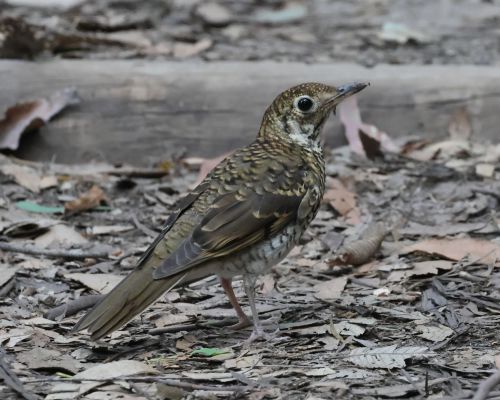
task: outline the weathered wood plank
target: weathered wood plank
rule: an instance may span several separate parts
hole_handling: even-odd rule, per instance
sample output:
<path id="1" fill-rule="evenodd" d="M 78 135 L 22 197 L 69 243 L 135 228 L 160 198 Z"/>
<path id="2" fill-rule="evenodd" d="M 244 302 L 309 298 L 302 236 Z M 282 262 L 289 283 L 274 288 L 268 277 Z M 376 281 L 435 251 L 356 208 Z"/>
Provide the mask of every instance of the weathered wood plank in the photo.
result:
<path id="1" fill-rule="evenodd" d="M 364 120 L 378 126 L 394 137 L 412 134 L 423 134 L 433 137 L 446 136 L 451 113 L 464 104 L 470 113 L 475 137 L 487 140 L 499 141 L 498 114 L 500 107 L 500 74 L 497 67 L 461 66 L 381 66 L 371 69 L 349 64 L 322 65 L 282 64 L 271 62 L 233 63 L 201 63 L 177 62 L 60 60 L 43 63 L 0 61 L 0 109 L 4 109 L 16 101 L 46 95 L 65 86 L 77 86 L 83 103 L 66 111 L 38 133 L 29 135 L 24 141 L 20 155 L 31 159 L 46 160 L 54 158 L 61 162 L 80 162 L 95 159 L 144 164 L 153 159 L 164 158 L 184 148 L 192 155 L 213 156 L 247 143 L 255 136 L 263 111 L 277 93 L 290 86 L 305 81 L 322 81 L 335 84 L 356 80 L 369 80 L 373 85 L 359 97 Z M 343 140 L 338 121 L 327 127 L 327 141 L 331 144 Z"/>

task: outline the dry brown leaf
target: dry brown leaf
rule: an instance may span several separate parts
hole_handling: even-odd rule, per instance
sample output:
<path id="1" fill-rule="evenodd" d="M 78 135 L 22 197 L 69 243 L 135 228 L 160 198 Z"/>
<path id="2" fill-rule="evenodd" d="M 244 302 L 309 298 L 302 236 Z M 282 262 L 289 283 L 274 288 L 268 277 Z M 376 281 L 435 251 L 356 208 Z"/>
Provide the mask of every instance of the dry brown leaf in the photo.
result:
<path id="1" fill-rule="evenodd" d="M 328 266 L 345 265 L 361 265 L 366 263 L 375 255 L 388 231 L 384 224 L 380 223 L 374 223 L 376 224 L 369 225 L 361 234 L 359 239 L 345 245 L 340 249 L 334 258 L 328 260 Z"/>
<path id="2" fill-rule="evenodd" d="M 472 134 L 472 126 L 470 121 L 470 117 L 467 108 L 464 106 L 460 106 L 452 115 L 448 127 L 448 133 L 452 139 L 461 139 L 465 140 L 470 138 Z"/>
<path id="3" fill-rule="evenodd" d="M 178 42 L 174 44 L 173 50 L 173 54 L 175 58 L 186 58 L 194 56 L 199 54 L 213 46 L 213 40 L 205 38 L 194 43 Z"/>
<path id="4" fill-rule="evenodd" d="M 88 242 L 86 238 L 84 237 L 72 227 L 61 224 L 56 224 L 51 226 L 50 226 L 46 232 L 36 238 L 34 241 L 36 245 L 42 248 L 46 248 L 51 246 L 64 244 L 66 248 L 76 245 L 80 245 L 84 244 Z"/>
<path id="5" fill-rule="evenodd" d="M 75 375 L 73 378 L 83 380 L 91 380 L 114 379 L 124 376 L 131 376 L 143 374 L 157 374 L 156 370 L 142 362 L 131 360 L 121 360 L 119 361 L 114 361 L 107 363 L 102 363 L 91 367 Z"/>
<path id="6" fill-rule="evenodd" d="M 379 142 L 381 148 L 392 152 L 398 152 L 399 150 L 398 146 L 392 142 L 390 138 L 386 133 L 379 130 L 376 126 L 364 123 L 362 120 L 356 98 L 356 96 L 351 96 L 342 102 L 339 106 L 339 117 L 345 128 L 345 134 L 351 149 L 355 152 L 369 158 L 377 154 L 372 153 L 368 154 L 370 150 L 375 150 L 375 152 L 379 152 L 380 148 L 373 146 L 371 141 L 364 141 L 370 144 L 366 149 L 359 133 L 363 132 L 367 137 Z"/>
<path id="7" fill-rule="evenodd" d="M 492 241 L 468 238 L 458 238 L 456 239 L 431 239 L 422 241 L 403 248 L 401 252 L 404 254 L 414 252 L 421 252 L 433 255 L 437 255 L 448 259 L 458 261 L 468 256 L 471 261 L 475 261 L 482 264 L 491 264 L 500 265 L 500 246 Z"/>
<path id="8" fill-rule="evenodd" d="M 4 119 L 0 120 L 0 149 L 17 150 L 23 133 L 41 127 L 68 105 L 78 104 L 79 100 L 75 88 L 66 88 L 53 94 L 52 96 L 31 101 L 19 103 L 7 109 Z"/>
<path id="9" fill-rule="evenodd" d="M 454 263 L 450 261 L 442 260 L 435 260 L 431 261 L 427 261 L 414 263 L 412 269 L 404 270 L 395 270 L 391 272 L 387 279 L 389 281 L 400 281 L 408 278 L 412 276 L 433 275 L 438 274 L 439 270 L 448 270 L 452 269 Z"/>
<path id="10" fill-rule="evenodd" d="M 345 217 L 347 224 L 356 225 L 361 222 L 361 215 L 356 203 L 356 195 L 347 189 L 347 188 L 339 179 L 329 179 L 329 188 L 324 195 L 323 201 L 327 202 L 340 214 Z"/>
<path id="11" fill-rule="evenodd" d="M 324 282 L 322 282 L 314 286 L 315 293 L 314 294 L 315 297 L 321 300 L 332 300 L 336 299 L 340 297 L 347 283 L 348 277 L 338 277 L 331 280 Z"/>
<path id="12" fill-rule="evenodd" d="M 101 273 L 102 274 L 78 273 L 68 273 L 64 275 L 65 278 L 77 281 L 81 283 L 85 286 L 94 290 L 102 294 L 108 293 L 124 278 L 118 275 Z"/>
<path id="13" fill-rule="evenodd" d="M 492 164 L 486 163 L 478 163 L 475 167 L 475 171 L 477 175 L 490 178 L 494 176 L 496 167 Z"/>
<path id="14" fill-rule="evenodd" d="M 107 201 L 106 195 L 102 189 L 98 185 L 93 185 L 90 189 L 79 198 L 65 203 L 64 208 L 65 208 L 65 212 L 69 212 L 73 213 L 80 212 L 98 207 L 102 203 Z"/>
<path id="15" fill-rule="evenodd" d="M 27 189 L 35 193 L 39 192 L 41 188 L 40 186 L 41 182 L 40 177 L 33 168 L 12 163 L 0 166 L 0 172 L 8 176 L 12 176 L 17 183 Z M 1 136 L 0 139 L 1 142 Z"/>

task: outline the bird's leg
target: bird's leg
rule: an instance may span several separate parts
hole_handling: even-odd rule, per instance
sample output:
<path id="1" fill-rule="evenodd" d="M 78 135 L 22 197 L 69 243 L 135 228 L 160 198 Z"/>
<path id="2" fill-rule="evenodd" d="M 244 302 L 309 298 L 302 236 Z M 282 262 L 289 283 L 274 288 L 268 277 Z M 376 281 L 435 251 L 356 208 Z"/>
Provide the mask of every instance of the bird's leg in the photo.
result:
<path id="1" fill-rule="evenodd" d="M 259 319 L 257 310 L 255 302 L 255 289 L 256 277 L 251 275 L 244 276 L 244 285 L 245 289 L 251 309 L 254 325 L 253 331 L 250 337 L 247 341 L 247 345 L 258 339 L 270 340 L 275 338 L 277 331 L 273 333 L 266 333 L 263 328 Z"/>
<path id="2" fill-rule="evenodd" d="M 233 290 L 232 284 L 230 279 L 220 277 L 220 281 L 223 288 L 232 306 L 236 312 L 239 322 L 229 327 L 232 329 L 238 330 L 246 327 L 251 325 L 251 322 L 241 307 L 235 294 Z"/>

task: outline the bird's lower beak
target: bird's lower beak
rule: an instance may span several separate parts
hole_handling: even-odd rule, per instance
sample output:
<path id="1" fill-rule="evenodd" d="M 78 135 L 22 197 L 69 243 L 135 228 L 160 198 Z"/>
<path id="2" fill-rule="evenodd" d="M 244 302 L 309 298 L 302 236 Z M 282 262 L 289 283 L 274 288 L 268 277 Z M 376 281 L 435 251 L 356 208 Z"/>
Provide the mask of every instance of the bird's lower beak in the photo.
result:
<path id="1" fill-rule="evenodd" d="M 337 93 L 328 100 L 327 104 L 332 107 L 334 107 L 344 100 L 346 98 L 359 92 L 369 85 L 369 83 L 354 82 L 337 87 Z"/>

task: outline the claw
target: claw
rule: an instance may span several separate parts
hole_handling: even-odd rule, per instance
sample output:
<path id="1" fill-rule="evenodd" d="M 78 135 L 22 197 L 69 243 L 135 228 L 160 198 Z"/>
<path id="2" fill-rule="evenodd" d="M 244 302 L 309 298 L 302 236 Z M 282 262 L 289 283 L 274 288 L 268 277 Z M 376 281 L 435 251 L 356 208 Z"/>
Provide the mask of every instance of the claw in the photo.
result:
<path id="1" fill-rule="evenodd" d="M 244 342 L 244 345 L 247 346 L 251 345 L 253 342 L 261 340 L 262 341 L 273 341 L 279 338 L 280 337 L 279 333 L 279 329 L 277 329 L 273 332 L 266 332 L 260 327 L 254 327 L 254 329 L 252 333 L 248 339 Z"/>
<path id="2" fill-rule="evenodd" d="M 243 329 L 252 325 L 252 323 L 249 318 L 245 316 L 244 318 L 240 318 L 238 323 L 229 326 L 229 329 L 235 330 L 239 330 Z"/>

